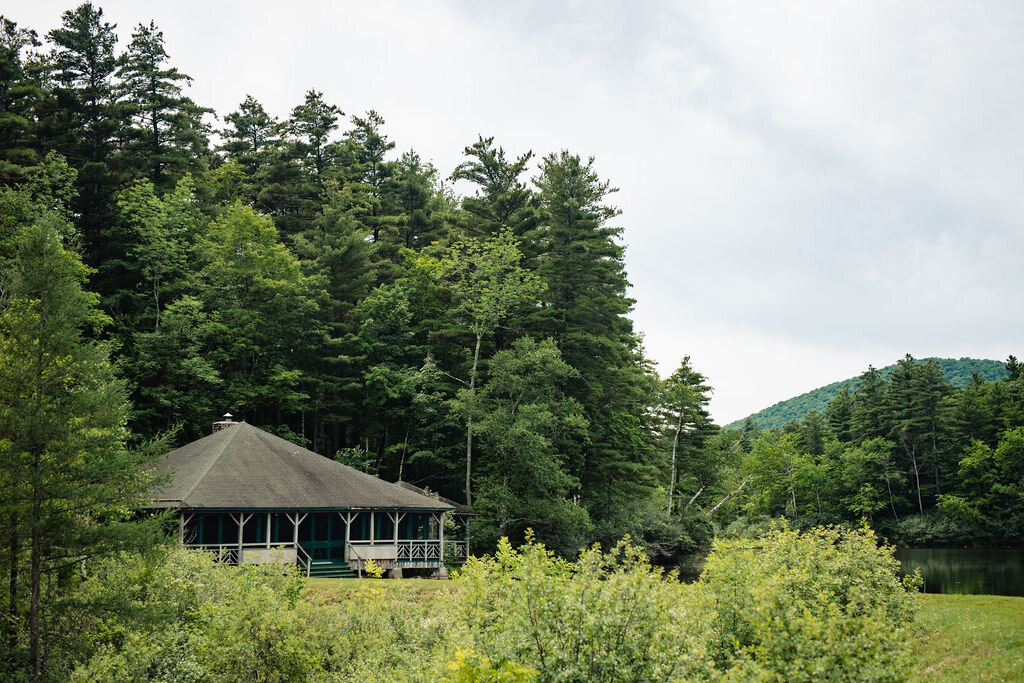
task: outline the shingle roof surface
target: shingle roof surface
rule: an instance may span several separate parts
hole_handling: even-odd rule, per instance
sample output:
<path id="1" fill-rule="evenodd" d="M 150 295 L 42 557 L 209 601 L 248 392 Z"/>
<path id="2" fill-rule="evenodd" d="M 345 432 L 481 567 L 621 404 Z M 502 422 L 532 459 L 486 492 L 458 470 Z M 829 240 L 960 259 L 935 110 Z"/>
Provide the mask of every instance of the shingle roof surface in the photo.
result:
<path id="1" fill-rule="evenodd" d="M 456 514 L 479 515 L 473 508 L 457 502 L 443 496 L 438 495 L 436 499 L 453 507 Z M 427 495 L 424 489 L 408 482 L 399 480 L 395 484 L 412 492 Z"/>
<path id="2" fill-rule="evenodd" d="M 451 506 L 338 463 L 246 423 L 241 422 L 172 451 L 161 460 L 155 470 L 159 474 L 174 472 L 171 481 L 155 490 L 153 507 L 180 506 L 186 508 L 255 509 L 376 508 L 407 508 L 448 510 Z"/>

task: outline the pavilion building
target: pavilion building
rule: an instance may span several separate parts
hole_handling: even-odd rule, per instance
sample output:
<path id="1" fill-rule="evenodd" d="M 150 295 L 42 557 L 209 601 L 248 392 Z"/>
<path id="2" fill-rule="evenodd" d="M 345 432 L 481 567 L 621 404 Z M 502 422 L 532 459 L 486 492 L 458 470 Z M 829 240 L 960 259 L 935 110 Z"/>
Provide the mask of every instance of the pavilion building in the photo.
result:
<path id="1" fill-rule="evenodd" d="M 154 491 L 151 509 L 173 509 L 177 512 L 181 542 L 187 546 L 216 553 L 220 561 L 238 565 L 270 561 L 296 562 L 306 576 L 349 576 L 362 571 L 368 558 L 397 577 L 407 569 L 427 569 L 443 575 L 446 544 L 450 559 L 465 559 L 465 540 L 444 539 L 442 514 L 454 511 L 456 506 L 351 468 L 246 423 L 227 420 L 216 423 L 212 434 L 167 453 L 157 464 L 156 474 L 165 478 Z"/>

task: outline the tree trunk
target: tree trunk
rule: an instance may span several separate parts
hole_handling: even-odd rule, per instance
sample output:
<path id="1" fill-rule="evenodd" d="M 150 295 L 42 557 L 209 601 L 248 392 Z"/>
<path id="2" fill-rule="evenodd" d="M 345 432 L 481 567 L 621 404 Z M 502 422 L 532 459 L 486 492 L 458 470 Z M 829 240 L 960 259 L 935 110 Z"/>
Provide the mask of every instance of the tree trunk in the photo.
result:
<path id="1" fill-rule="evenodd" d="M 923 508 L 919 470 L 914 449 L 911 449 L 910 452 L 915 478 L 917 499 L 919 504 L 919 510 L 922 515 L 924 513 Z"/>
<path id="2" fill-rule="evenodd" d="M 790 484 L 791 497 L 794 513 L 794 521 L 798 520 L 797 504 L 795 496 L 794 469 L 794 464 L 790 463 L 787 469 L 788 476 Z"/>
<path id="3" fill-rule="evenodd" d="M 473 410 L 475 406 L 475 383 L 477 372 L 479 356 L 482 338 L 482 333 L 477 333 L 475 347 L 472 369 L 470 375 L 469 390 L 470 404 L 467 413 L 466 469 L 466 475 L 465 486 L 467 506 L 472 506 L 471 480 L 472 446 Z"/>
<path id="4" fill-rule="evenodd" d="M 42 498 L 38 483 L 41 467 L 41 455 L 37 451 L 34 462 L 34 476 L 31 536 L 30 573 L 29 637 L 29 661 L 31 669 L 31 681 L 39 681 L 41 674 L 40 637 L 39 613 L 40 609 L 42 540 L 41 535 L 42 514 L 41 509 Z"/>
<path id="5" fill-rule="evenodd" d="M 402 482 L 404 474 L 404 464 L 408 449 L 408 442 L 410 426 L 409 420 L 407 421 L 403 444 L 402 454 L 401 455 L 398 474 L 398 480 Z"/>
<path id="6" fill-rule="evenodd" d="M 673 441 L 671 457 L 671 471 L 669 492 L 668 507 L 667 512 L 670 516 L 672 512 L 674 488 L 676 483 L 676 460 L 677 450 L 681 429 L 684 411 L 680 410 Z"/>
<path id="7" fill-rule="evenodd" d="M 746 477 L 737 489 L 725 496 L 722 500 L 706 513 L 706 517 L 710 518 L 714 512 L 715 512 L 733 497 L 742 491 L 742 490 L 752 477 L 752 474 Z"/>
<path id="8" fill-rule="evenodd" d="M 705 490 L 706 486 L 701 486 L 699 490 L 690 498 L 685 508 L 684 509 L 684 513 L 692 505 L 701 494 Z"/>
<path id="9" fill-rule="evenodd" d="M 9 629 L 7 639 L 8 652 L 13 654 L 17 644 L 17 630 L 16 626 L 17 620 L 18 574 L 18 556 L 20 552 L 20 547 L 18 531 L 18 517 L 17 512 L 12 510 L 10 517 L 11 529 L 11 535 L 8 549 L 10 566 L 9 579 L 9 596 L 8 619 L 4 629 Z"/>
<path id="10" fill-rule="evenodd" d="M 890 478 L 887 470 L 884 474 L 888 492 L 890 500 L 890 504 L 894 515 L 894 519 L 899 522 L 898 517 L 894 503 L 894 500 L 892 492 Z"/>

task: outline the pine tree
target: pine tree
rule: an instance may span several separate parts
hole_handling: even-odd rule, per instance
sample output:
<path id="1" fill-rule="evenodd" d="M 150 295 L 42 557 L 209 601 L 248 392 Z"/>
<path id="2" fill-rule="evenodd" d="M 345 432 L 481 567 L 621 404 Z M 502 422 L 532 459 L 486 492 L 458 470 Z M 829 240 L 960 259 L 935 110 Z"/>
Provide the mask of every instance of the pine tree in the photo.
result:
<path id="1" fill-rule="evenodd" d="M 538 229 L 537 273 L 546 286 L 541 305 L 523 324 L 533 335 L 553 337 L 565 360 L 585 378 L 569 392 L 582 403 L 590 428 L 589 446 L 575 457 L 571 465 L 573 475 L 581 481 L 583 496 L 596 522 L 605 515 L 612 516 L 621 499 L 633 499 L 653 490 L 658 476 L 651 459 L 649 434 L 656 431 L 646 407 L 656 390 L 656 379 L 646 366 L 638 339 L 627 316 L 634 302 L 627 295 L 628 284 L 624 266 L 624 247 L 617 242 L 622 229 L 606 224 L 620 212 L 604 202 L 613 189 L 608 182 L 600 180 L 593 168 L 593 162 L 564 151 L 544 157 L 536 183 L 543 222 Z M 607 529 L 608 537 L 620 535 L 620 529 Z"/>
<path id="2" fill-rule="evenodd" d="M 23 52 L 40 44 L 35 31 L 18 27 L 16 23 L 0 16 L 0 184 L 15 184 L 23 180 L 28 169 L 38 163 L 39 155 L 34 134 L 36 113 L 35 108 L 43 94 L 41 89 L 28 72 Z"/>
<path id="3" fill-rule="evenodd" d="M 52 53 L 55 105 L 43 125 L 49 129 L 55 147 L 77 171 L 78 193 L 74 206 L 79 229 L 83 236 L 86 261 L 96 266 L 118 251 L 106 242 L 105 230 L 113 223 L 113 196 L 120 183 L 120 174 L 113 161 L 124 121 L 114 82 L 117 66 L 115 25 L 103 21 L 103 11 L 85 2 L 74 10 L 63 13 L 63 26 L 50 32 L 48 37 L 55 47 Z"/>
<path id="4" fill-rule="evenodd" d="M 710 400 L 711 387 L 705 383 L 708 379 L 691 367 L 689 356 L 685 356 L 676 370 L 663 382 L 659 408 L 661 413 L 662 426 L 666 436 L 671 438 L 670 471 L 667 513 L 672 514 L 675 508 L 674 497 L 679 480 L 686 478 L 686 491 L 694 491 L 693 499 L 709 484 L 714 468 L 701 460 L 707 440 L 717 432 L 717 428 L 712 422 L 707 407 Z"/>
<path id="5" fill-rule="evenodd" d="M 98 296 L 82 289 L 88 273 L 77 256 L 62 244 L 59 220 L 51 216 L 24 230 L 18 240 L 16 256 L 6 275 L 0 307 L 0 469 L 3 473 L 4 494 L 0 522 L 8 551 L 5 556 L 11 597 L 7 622 L 25 634 L 23 643 L 17 635 L 9 642 L 28 650 L 23 670 L 10 672 L 15 679 L 25 675 L 36 681 L 45 675 L 49 639 L 60 636 L 44 626 L 44 614 L 61 591 L 61 582 L 45 580 L 88 558 L 122 548 L 139 530 L 126 520 L 142 503 L 149 481 L 140 468 L 143 454 L 126 450 L 128 406 L 124 382 L 114 378 L 106 347 L 87 339 L 108 320 L 98 309 Z"/>
<path id="6" fill-rule="evenodd" d="M 259 182 L 280 149 L 282 143 L 280 138 L 281 128 L 276 118 L 269 115 L 261 104 L 248 94 L 237 110 L 224 117 L 225 122 L 230 125 L 219 131 L 224 143 L 219 149 L 226 153 L 228 161 L 239 165 L 245 174 L 244 197 L 240 197 L 251 205 L 259 194 Z"/>
<path id="7" fill-rule="evenodd" d="M 831 434 L 840 442 L 847 443 L 853 439 L 853 427 L 852 420 L 853 402 L 850 383 L 846 382 L 843 386 L 829 402 L 826 407 L 825 414 Z"/>
<path id="8" fill-rule="evenodd" d="M 214 111 L 199 106 L 182 94 L 183 87 L 191 84 L 192 79 L 175 68 L 166 64 L 169 58 L 164 46 L 163 34 L 152 21 L 147 25 L 140 23 L 132 35 L 132 40 L 117 72 L 119 78 L 122 104 L 134 125 L 125 131 L 122 149 L 125 167 L 150 180 L 159 193 L 169 190 L 187 172 L 199 173 L 207 167 L 208 147 L 208 127 L 202 121 L 203 114 Z"/>
<path id="9" fill-rule="evenodd" d="M 451 176 L 452 181 L 466 180 L 477 186 L 474 195 L 463 199 L 460 212 L 454 216 L 455 224 L 463 237 L 494 236 L 504 228 L 510 229 L 513 235 L 523 240 L 526 258 L 530 260 L 533 248 L 532 233 L 537 224 L 537 214 L 533 202 L 533 193 L 521 178 L 533 156 L 530 151 L 514 159 L 507 159 L 503 148 L 494 146 L 494 138 L 479 136 L 478 141 L 464 149 L 464 155 L 470 158 L 457 166 Z"/>
<path id="10" fill-rule="evenodd" d="M 853 393 L 851 411 L 851 421 L 854 438 L 854 443 L 858 444 L 868 439 L 888 437 L 889 433 L 884 417 L 885 407 L 885 381 L 878 370 L 869 365 L 868 369 L 858 377 L 856 387 Z"/>

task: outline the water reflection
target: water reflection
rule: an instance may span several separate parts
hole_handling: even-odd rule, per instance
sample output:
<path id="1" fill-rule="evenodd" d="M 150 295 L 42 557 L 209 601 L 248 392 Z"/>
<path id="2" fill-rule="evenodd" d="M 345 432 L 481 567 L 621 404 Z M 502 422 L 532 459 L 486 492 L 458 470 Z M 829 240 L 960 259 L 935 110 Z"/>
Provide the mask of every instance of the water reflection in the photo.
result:
<path id="1" fill-rule="evenodd" d="M 1024 596 L 1024 549 L 899 549 L 896 555 L 906 573 L 920 567 L 924 580 L 924 591 L 928 593 L 981 594 L 1019 596 Z"/>

